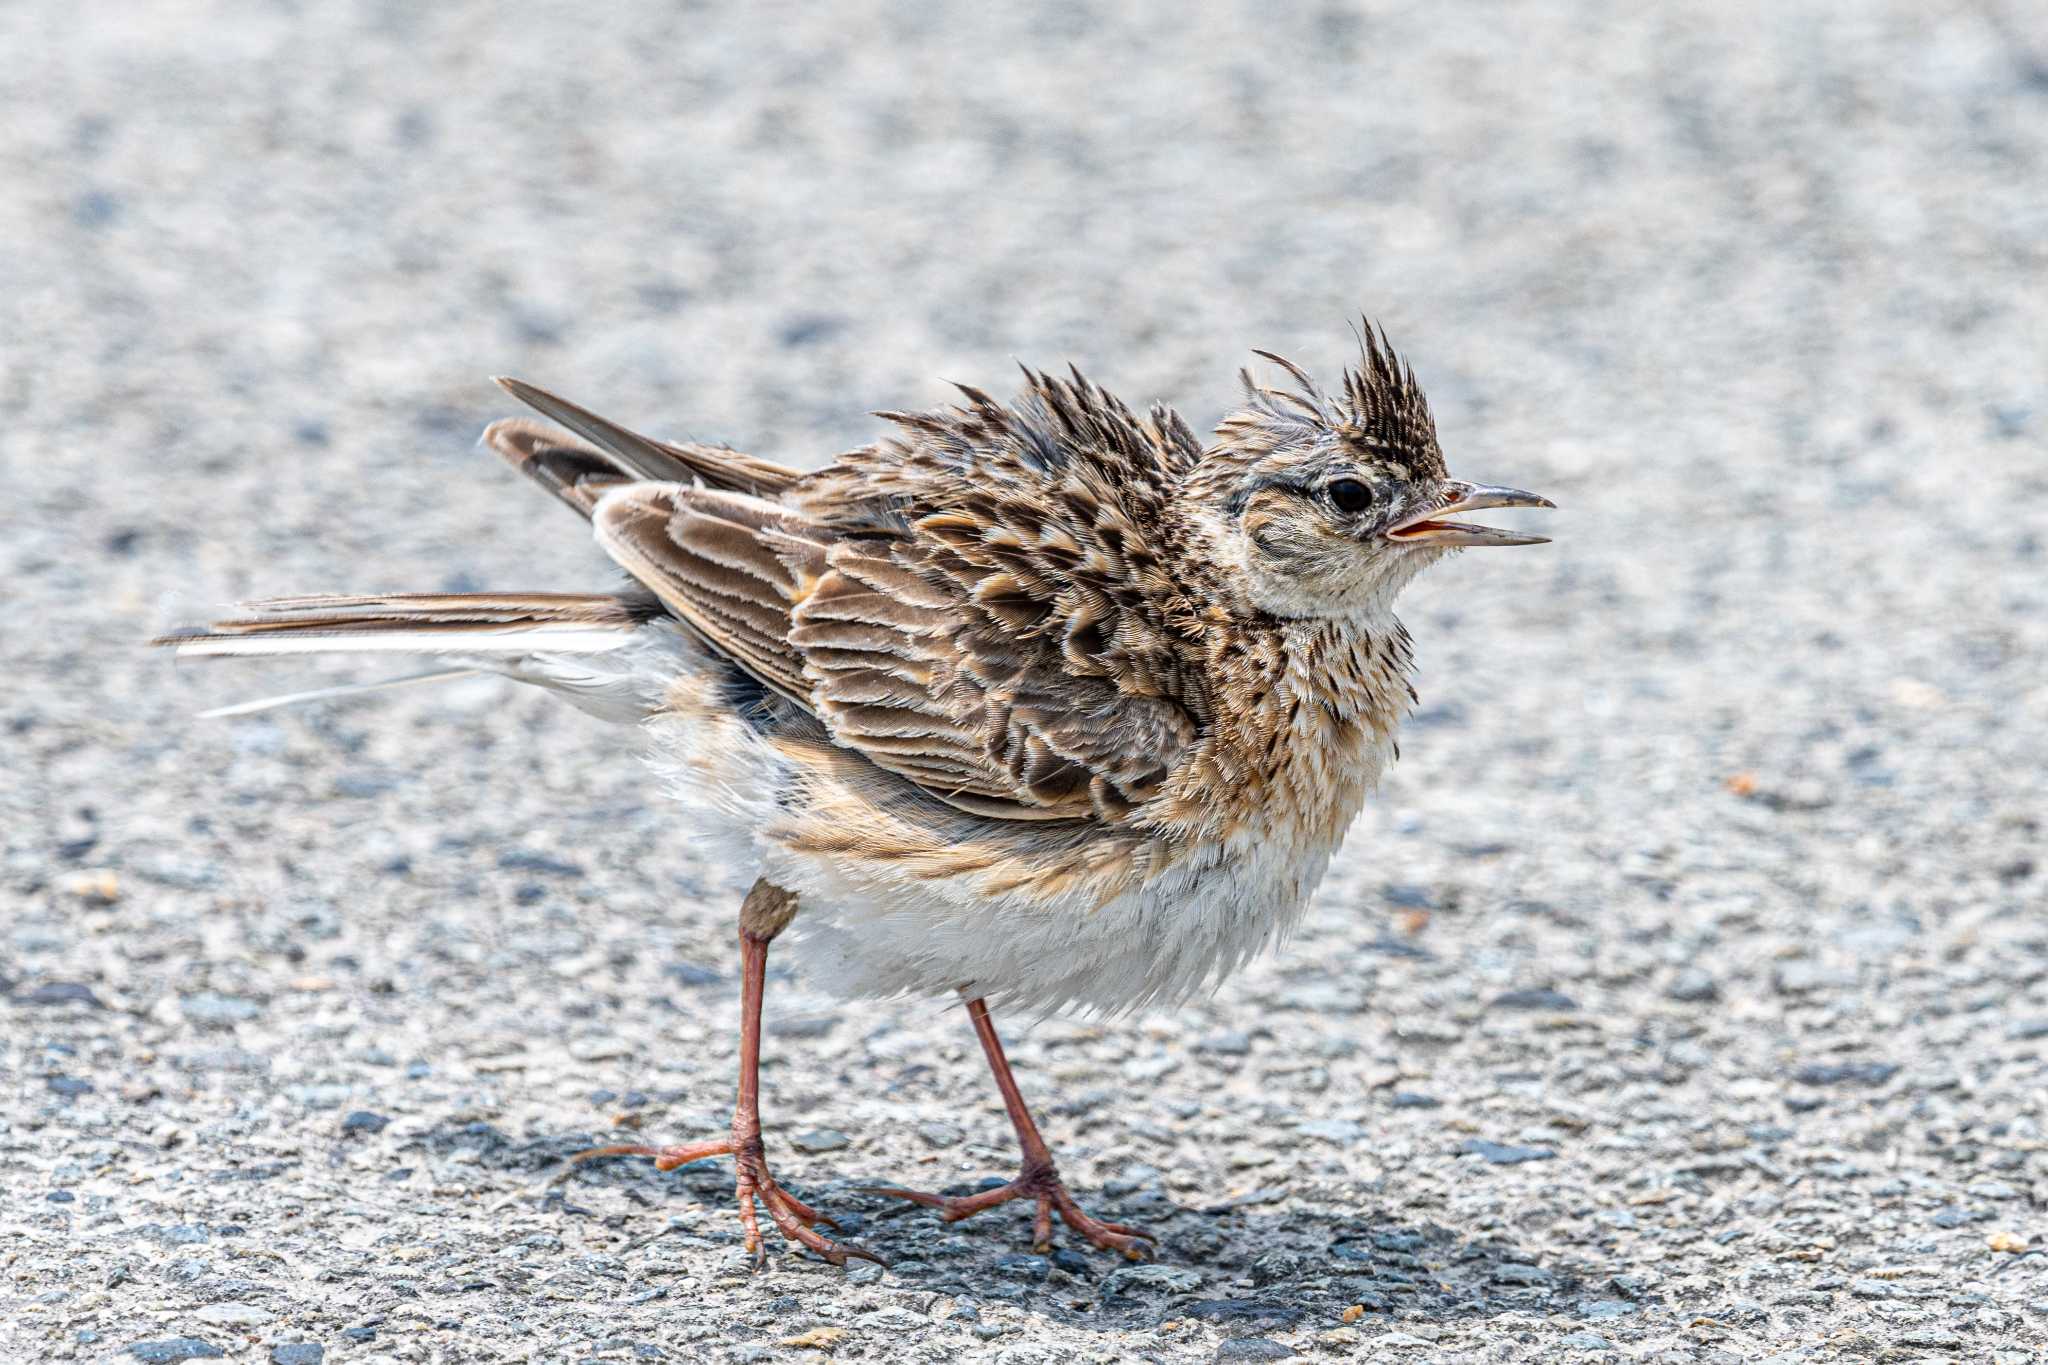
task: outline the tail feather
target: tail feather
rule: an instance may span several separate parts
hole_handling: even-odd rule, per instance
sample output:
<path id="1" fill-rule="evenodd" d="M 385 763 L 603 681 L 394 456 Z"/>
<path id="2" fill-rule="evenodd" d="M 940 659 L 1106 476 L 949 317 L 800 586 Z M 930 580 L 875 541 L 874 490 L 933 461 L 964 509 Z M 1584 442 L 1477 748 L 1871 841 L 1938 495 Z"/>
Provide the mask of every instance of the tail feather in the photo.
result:
<path id="1" fill-rule="evenodd" d="M 206 715 L 232 715 L 412 682 L 439 681 L 481 672 L 496 673 L 555 691 L 583 710 L 609 720 L 633 721 L 649 713 L 674 665 L 663 654 L 676 648 L 675 633 L 644 629 L 664 613 L 649 594 L 415 593 L 410 594 L 299 596 L 243 604 L 247 615 L 161 636 L 153 642 L 185 656 L 270 656 L 341 653 L 398 653 L 429 658 L 441 666 L 422 674 L 265 698 L 213 709 Z"/>
<path id="2" fill-rule="evenodd" d="M 246 657 L 341 653 L 389 653 L 423 656 L 439 666 L 434 671 L 391 682 L 423 681 L 485 670 L 554 689 L 585 710 L 619 720 L 644 715 L 674 669 L 677 632 L 645 628 L 669 617 L 652 592 L 638 588 L 615 594 L 509 593 L 420 593 L 281 597 L 242 605 L 243 615 L 158 637 L 154 642 L 184 656 Z M 724 448 L 652 440 L 522 380 L 500 379 L 504 389 L 574 435 L 524 417 L 499 421 L 485 431 L 484 442 L 510 464 L 590 520 L 601 498 L 622 485 L 646 481 L 694 484 L 773 499 L 802 476 L 784 466 Z M 220 715 L 387 685 L 375 683 L 359 688 L 329 689 L 219 709 Z"/>
<path id="3" fill-rule="evenodd" d="M 599 653 L 629 645 L 638 627 L 658 612 L 651 602 L 622 596 L 532 593 L 420 594 L 306 596 L 281 598 L 245 604 L 248 616 L 219 621 L 205 628 L 169 633 L 152 642 L 175 649 L 180 656 L 245 656 L 306 653 L 391 652 L 446 656 Z"/>
<path id="4" fill-rule="evenodd" d="M 446 681 L 478 675 L 479 670 L 467 667 L 440 669 L 370 682 L 342 684 L 299 692 L 275 695 L 211 708 L 197 713 L 198 719 L 214 719 L 240 716 L 314 701 L 350 697 L 422 683 Z"/>

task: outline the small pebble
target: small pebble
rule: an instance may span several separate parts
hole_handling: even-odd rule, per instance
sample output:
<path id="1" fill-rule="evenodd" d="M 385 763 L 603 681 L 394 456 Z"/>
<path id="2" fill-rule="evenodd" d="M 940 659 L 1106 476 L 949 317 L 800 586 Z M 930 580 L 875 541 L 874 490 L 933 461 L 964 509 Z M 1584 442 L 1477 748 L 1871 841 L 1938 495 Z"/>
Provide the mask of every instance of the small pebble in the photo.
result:
<path id="1" fill-rule="evenodd" d="M 852 1140 L 848 1134 L 835 1129 L 817 1129 L 799 1134 L 789 1139 L 791 1145 L 799 1151 L 812 1154 L 835 1151 L 849 1146 Z"/>
<path id="2" fill-rule="evenodd" d="M 224 1354 L 221 1349 L 204 1340 L 190 1337 L 180 1337 L 136 1343 L 126 1348 L 127 1352 L 146 1365 L 170 1365 L 187 1360 L 221 1358 Z"/>
<path id="3" fill-rule="evenodd" d="M 1293 1349 L 1268 1339 L 1255 1337 L 1238 1337 L 1227 1339 L 1221 1343 L 1212 1359 L 1218 1362 L 1269 1362 L 1295 1359 L 1297 1354 Z"/>
<path id="4" fill-rule="evenodd" d="M 372 1134 L 382 1131 L 390 1122 L 389 1118 L 381 1114 L 365 1110 L 350 1111 L 342 1120 L 340 1127 L 342 1134 Z"/>
<path id="5" fill-rule="evenodd" d="M 1503 1144 L 1480 1139 L 1469 1139 L 1457 1145 L 1456 1150 L 1459 1154 L 1480 1156 L 1490 1164 L 1511 1165 L 1533 1161 L 1553 1159 L 1557 1154 L 1553 1149 L 1531 1146 Z"/>

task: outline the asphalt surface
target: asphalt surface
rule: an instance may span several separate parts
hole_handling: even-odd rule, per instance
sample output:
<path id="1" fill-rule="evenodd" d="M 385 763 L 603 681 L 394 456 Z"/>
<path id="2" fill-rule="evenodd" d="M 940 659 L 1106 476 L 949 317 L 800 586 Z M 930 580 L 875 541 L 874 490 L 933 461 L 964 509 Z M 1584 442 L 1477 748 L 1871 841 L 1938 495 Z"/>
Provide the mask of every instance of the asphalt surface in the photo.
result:
<path id="1" fill-rule="evenodd" d="M 2048 24 L 2027 4 L 1087 7 L 254 4 L 0 6 L 0 849 L 0 1359 L 118 1361 L 1267 1360 L 2042 1361 L 2047 1349 L 2048 1174 L 2048 330 Z M 735 905 L 632 762 L 633 739 L 511 685 L 477 681 L 217 722 L 197 709 L 377 670 L 176 665 L 140 641 L 252 594 L 325 589 L 584 588 L 609 577 L 573 520 L 473 448 L 511 371 L 650 428 L 813 463 L 878 431 L 867 410 L 942 402 L 945 378 L 1002 388 L 1015 360 L 1063 365 L 1212 423 L 1253 345 L 1335 375 L 1361 309 L 1382 320 L 1429 386 L 1454 471 L 1552 494 L 1554 546 L 1462 556 L 1411 590 L 1424 707 L 1299 938 L 1198 1007 L 1128 1022 L 1012 1021 L 1013 1055 L 1083 1202 L 1161 1232 L 1158 1264 L 1134 1270 L 1071 1243 L 1034 1258 L 1022 1210 L 948 1227 L 858 1190 L 878 1180 L 958 1187 L 1011 1171 L 1007 1129 L 959 1011 L 933 1003 L 842 1007 L 782 973 L 771 982 L 765 1105 L 779 1171 L 893 1264 L 849 1273 L 783 1254 L 748 1273 L 723 1171 L 613 1162 L 545 1187 L 561 1156 L 593 1141 L 715 1132 L 731 1099 Z"/>

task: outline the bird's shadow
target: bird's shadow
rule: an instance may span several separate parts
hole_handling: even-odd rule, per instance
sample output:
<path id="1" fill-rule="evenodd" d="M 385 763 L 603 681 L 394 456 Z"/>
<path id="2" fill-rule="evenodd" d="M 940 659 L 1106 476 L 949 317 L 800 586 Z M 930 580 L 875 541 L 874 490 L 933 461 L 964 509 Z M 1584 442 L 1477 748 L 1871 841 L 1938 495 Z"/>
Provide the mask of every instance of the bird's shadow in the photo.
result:
<path id="1" fill-rule="evenodd" d="M 1058 1223 L 1049 1253 L 1030 1251 L 1032 1205 L 1023 1200 L 952 1225 L 928 1209 L 869 1191 L 870 1182 L 841 1173 L 827 1181 L 787 1180 L 788 1191 L 840 1222 L 835 1236 L 884 1258 L 886 1281 L 975 1303 L 999 1302 L 1066 1325 L 1104 1330 L 1148 1328 L 1169 1320 L 1205 1322 L 1230 1337 L 1333 1327 L 1397 1315 L 1405 1322 L 1470 1320 L 1511 1312 L 1605 1314 L 1633 1313 L 1640 1287 L 1617 1282 L 1593 1265 L 1540 1256 L 1496 1235 L 1470 1236 L 1452 1227 L 1398 1218 L 1370 1205 L 1334 1209 L 1283 1196 L 1252 1208 L 1177 1204 L 1157 1185 L 1114 1193 L 1077 1187 L 1076 1200 L 1097 1217 L 1144 1226 L 1158 1237 L 1156 1257 L 1135 1263 L 1094 1247 Z M 578 1192 L 610 1186 L 647 1211 L 646 1243 L 672 1233 L 740 1246 L 729 1162 L 714 1159 L 660 1174 L 644 1159 L 608 1158 L 565 1169 L 568 1155 L 594 1145 L 594 1133 L 516 1141 L 481 1123 L 433 1130 L 417 1140 L 430 1152 L 470 1151 L 478 1165 L 533 1175 L 539 1206 L 568 1218 L 599 1216 L 578 1201 Z M 771 1256 L 757 1283 L 770 1297 L 788 1291 L 788 1276 L 846 1275 L 818 1259 L 793 1253 Z M 984 1184 L 945 1191 L 962 1194 L 1001 1180 L 993 1170 Z"/>

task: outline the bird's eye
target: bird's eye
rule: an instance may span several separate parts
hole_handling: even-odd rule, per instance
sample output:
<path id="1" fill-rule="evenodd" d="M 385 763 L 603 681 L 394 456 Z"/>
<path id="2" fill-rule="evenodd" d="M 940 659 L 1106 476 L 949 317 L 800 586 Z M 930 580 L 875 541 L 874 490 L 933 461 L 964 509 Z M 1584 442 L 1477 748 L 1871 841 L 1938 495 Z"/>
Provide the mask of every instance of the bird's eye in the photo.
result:
<path id="1" fill-rule="evenodd" d="M 1332 481 L 1325 491 L 1337 510 L 1348 515 L 1364 511 L 1372 503 L 1372 493 L 1368 486 L 1357 480 L 1345 478 Z"/>

